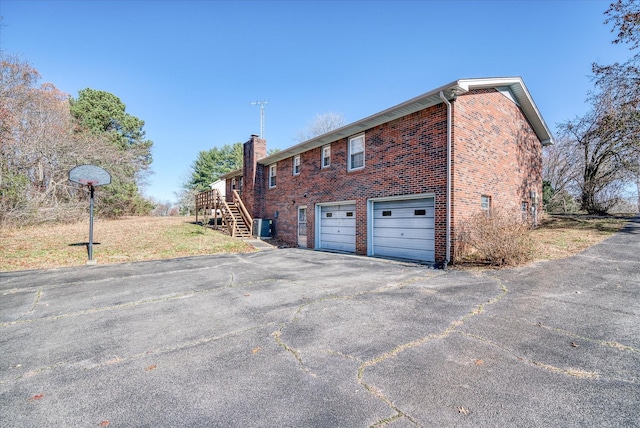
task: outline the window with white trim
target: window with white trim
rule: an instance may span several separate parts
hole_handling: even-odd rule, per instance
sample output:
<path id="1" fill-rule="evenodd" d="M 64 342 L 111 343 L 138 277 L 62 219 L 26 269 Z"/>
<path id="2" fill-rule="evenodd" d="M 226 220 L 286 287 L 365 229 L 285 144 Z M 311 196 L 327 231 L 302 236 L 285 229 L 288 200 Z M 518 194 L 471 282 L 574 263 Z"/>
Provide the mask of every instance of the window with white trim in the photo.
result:
<path id="1" fill-rule="evenodd" d="M 322 147 L 322 168 L 325 168 L 330 166 L 331 154 L 331 147 L 330 145 L 326 145 Z"/>
<path id="2" fill-rule="evenodd" d="M 274 164 L 269 166 L 269 187 L 272 188 L 276 186 L 276 172 L 277 174 L 276 164 Z"/>
<path id="3" fill-rule="evenodd" d="M 365 138 L 364 133 L 360 135 L 349 139 L 348 148 L 349 155 L 348 158 L 348 171 L 364 168 L 365 142 Z"/>
<path id="4" fill-rule="evenodd" d="M 300 159 L 300 155 L 297 155 L 293 157 L 293 175 L 299 175 L 300 173 L 300 164 L 301 160 Z"/>

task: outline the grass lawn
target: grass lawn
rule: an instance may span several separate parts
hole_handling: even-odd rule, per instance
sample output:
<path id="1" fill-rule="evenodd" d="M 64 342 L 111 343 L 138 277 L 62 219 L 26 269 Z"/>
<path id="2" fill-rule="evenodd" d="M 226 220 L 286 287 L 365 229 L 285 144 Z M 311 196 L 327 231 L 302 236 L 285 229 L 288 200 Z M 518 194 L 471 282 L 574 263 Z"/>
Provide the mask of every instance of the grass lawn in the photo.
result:
<path id="1" fill-rule="evenodd" d="M 130 217 L 116 220 L 94 220 L 94 241 L 93 258 L 100 264 L 141 261 L 233 252 L 251 252 L 255 249 L 239 239 L 232 238 L 214 230 L 193 224 L 194 217 Z M 86 264 L 88 257 L 86 244 L 89 233 L 89 218 L 85 221 L 72 224 L 52 224 L 16 229 L 0 229 L 0 271 L 53 268 L 67 266 L 80 266 Z M 603 240 L 623 227 L 629 217 L 590 218 L 577 216 L 545 216 L 539 227 L 532 232 L 536 247 L 535 260 L 559 259 L 573 255 Z"/>
<path id="2" fill-rule="evenodd" d="M 536 248 L 534 258 L 538 260 L 548 260 L 564 258 L 578 253 L 600 242 L 623 228 L 632 215 L 626 215 L 603 217 L 593 217 L 581 215 L 546 215 L 542 220 L 539 227 L 532 232 Z"/>
<path id="3" fill-rule="evenodd" d="M 254 248 L 238 239 L 230 237 L 214 230 L 193 224 L 194 217 L 128 217 L 116 220 L 94 220 L 93 258 L 100 264 L 162 259 L 220 253 L 255 251 Z M 15 229 L 0 229 L 0 271 L 9 271 L 29 269 L 40 269 L 67 266 L 78 266 L 86 264 L 88 257 L 87 245 L 89 234 L 89 218 L 85 221 L 71 224 L 54 224 Z"/>

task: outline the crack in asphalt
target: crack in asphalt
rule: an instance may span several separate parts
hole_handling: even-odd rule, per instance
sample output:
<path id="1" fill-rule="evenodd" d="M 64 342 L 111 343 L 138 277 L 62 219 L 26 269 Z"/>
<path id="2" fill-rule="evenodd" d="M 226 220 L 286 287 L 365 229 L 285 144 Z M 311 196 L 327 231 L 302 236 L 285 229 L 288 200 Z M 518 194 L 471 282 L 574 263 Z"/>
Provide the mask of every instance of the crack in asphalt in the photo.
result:
<path id="1" fill-rule="evenodd" d="M 36 318 L 17 319 L 13 321 L 9 321 L 0 323 L 0 328 L 16 325 L 44 321 L 53 321 L 64 318 L 78 316 L 86 315 L 126 308 L 135 307 L 143 305 L 151 304 L 189 297 L 198 294 L 211 292 L 227 288 L 237 288 L 272 282 L 277 280 L 268 278 L 257 281 L 252 281 L 240 284 L 233 284 L 232 282 L 225 286 L 220 286 L 206 289 L 194 290 L 157 297 L 127 302 L 115 305 L 104 306 L 59 314 Z M 32 309 L 27 314 L 32 313 L 35 308 L 36 301 Z M 40 293 L 38 299 L 40 298 Z"/>
<path id="2" fill-rule="evenodd" d="M 452 334 L 470 318 L 483 313 L 485 306 L 497 303 L 507 294 L 508 290 L 501 280 L 495 277 L 489 277 L 498 284 L 501 290 L 499 294 L 474 308 L 471 312 L 454 321 L 442 332 L 428 335 L 422 338 L 402 344 L 388 352 L 382 354 L 377 357 L 363 362 L 359 358 L 330 350 L 327 352 L 331 355 L 337 355 L 344 358 L 353 359 L 360 362 L 356 378 L 358 383 L 373 396 L 387 405 L 395 414 L 389 417 L 376 421 L 370 428 L 382 427 L 402 418 L 406 419 L 416 427 L 420 427 L 419 423 L 410 415 L 397 406 L 377 388 L 373 385 L 365 382 L 364 377 L 366 369 L 394 357 L 403 352 L 431 340 L 446 338 Z M 289 324 L 298 320 L 298 316 L 305 307 L 331 299 L 352 299 L 359 296 L 387 291 L 391 289 L 399 289 L 406 285 L 422 281 L 425 277 L 413 277 L 399 283 L 386 285 L 374 289 L 343 296 L 329 296 L 307 302 L 298 307 L 289 321 L 282 324 L 278 330 L 271 333 L 278 345 L 293 356 L 302 370 L 312 376 L 317 377 L 306 367 L 299 350 L 287 344 L 282 338 L 283 331 Z M 444 271 L 435 276 L 445 275 Z"/>
<path id="3" fill-rule="evenodd" d="M 38 287 L 34 301 L 31 307 L 27 312 L 20 314 L 17 318 L 17 319 L 21 319 L 25 317 L 34 312 L 35 309 L 42 295 L 43 288 L 42 287 Z"/>
<path id="4" fill-rule="evenodd" d="M 640 353 L 640 349 L 625 345 L 615 341 L 609 341 L 594 339 L 580 335 L 576 333 L 556 327 L 547 326 L 540 323 L 536 324 L 542 328 L 553 331 L 572 337 L 588 342 L 598 344 L 606 347 L 610 347 L 619 350 Z"/>
<path id="5" fill-rule="evenodd" d="M 97 279 L 91 279 L 84 277 L 49 285 L 46 287 L 52 289 L 81 283 L 84 285 L 101 283 L 106 282 L 111 282 L 115 279 L 122 280 L 139 279 L 158 276 L 156 271 L 141 273 L 127 275 L 127 273 L 119 272 L 117 274 Z M 186 273 L 190 273 L 213 270 L 218 271 L 222 267 L 238 261 L 244 261 L 241 257 L 229 255 L 233 260 L 226 261 L 221 259 L 215 264 L 204 266 L 182 268 L 163 271 L 163 276 Z M 11 274 L 23 273 L 24 271 L 2 273 L 0 277 L 0 285 L 10 283 L 13 279 Z M 113 267 L 119 265 L 125 267 L 129 264 L 138 264 L 153 263 L 157 261 L 144 261 L 140 262 L 133 262 L 121 264 L 108 264 L 97 267 L 98 270 L 101 267 Z M 9 294 L 21 291 L 30 288 L 34 288 L 37 286 L 14 288 L 3 290 L 3 294 Z M 54 271 L 59 269 L 43 269 L 42 273 Z M 63 268 L 66 269 L 76 269 L 74 268 Z M 96 270 L 96 267 L 91 268 Z"/>
<path id="6" fill-rule="evenodd" d="M 0 381 L 0 385 L 26 378 L 31 377 L 46 371 L 67 367 L 79 367 L 84 370 L 91 370 L 107 366 L 110 366 L 151 356 L 157 356 L 192 348 L 231 337 L 273 326 L 276 322 L 270 322 L 263 324 L 249 327 L 217 335 L 180 343 L 173 346 L 168 346 L 139 353 L 123 357 L 117 355 L 103 361 L 92 363 L 88 360 L 84 360 L 76 362 L 64 361 L 57 362 L 49 365 L 32 369 L 27 372 L 13 378 Z"/>
<path id="7" fill-rule="evenodd" d="M 512 349 L 482 336 L 463 332 L 455 332 L 463 336 L 477 340 L 483 343 L 488 344 L 512 355 L 518 362 L 525 363 L 534 367 L 541 368 L 551 372 L 560 373 L 571 377 L 592 379 L 600 377 L 600 374 L 596 372 L 592 372 L 576 368 L 568 368 L 564 369 L 525 357 L 519 354 Z"/>
<path id="8" fill-rule="evenodd" d="M 469 313 L 456 320 L 452 321 L 446 329 L 439 333 L 431 334 L 416 340 L 402 344 L 390 351 L 370 360 L 363 362 L 358 369 L 357 378 L 359 384 L 360 384 L 375 396 L 389 406 L 397 414 L 392 418 L 387 418 L 376 422 L 370 427 L 381 427 L 400 418 L 405 418 L 415 426 L 420 427 L 417 421 L 408 414 L 393 404 L 392 400 L 385 396 L 379 389 L 365 381 L 364 378 L 366 369 L 392 358 L 407 350 L 421 345 L 432 340 L 445 339 L 458 330 L 469 319 L 482 313 L 487 305 L 491 305 L 500 301 L 508 292 L 508 290 L 501 280 L 495 277 L 488 277 L 496 282 L 501 289 L 500 293 L 486 302 L 480 304 Z"/>

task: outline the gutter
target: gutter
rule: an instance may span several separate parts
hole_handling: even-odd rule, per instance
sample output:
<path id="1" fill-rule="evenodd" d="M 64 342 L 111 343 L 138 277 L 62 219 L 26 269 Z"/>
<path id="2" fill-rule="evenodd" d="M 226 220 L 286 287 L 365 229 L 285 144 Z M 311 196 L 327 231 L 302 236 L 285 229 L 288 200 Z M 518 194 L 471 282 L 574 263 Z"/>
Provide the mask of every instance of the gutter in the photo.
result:
<path id="1" fill-rule="evenodd" d="M 451 156 L 452 134 L 452 111 L 451 113 L 452 108 L 451 104 L 444 95 L 443 91 L 440 91 L 439 95 L 442 100 L 447 106 L 447 155 L 446 178 L 446 251 L 445 260 L 443 266 L 445 270 L 450 262 L 451 244 Z"/>

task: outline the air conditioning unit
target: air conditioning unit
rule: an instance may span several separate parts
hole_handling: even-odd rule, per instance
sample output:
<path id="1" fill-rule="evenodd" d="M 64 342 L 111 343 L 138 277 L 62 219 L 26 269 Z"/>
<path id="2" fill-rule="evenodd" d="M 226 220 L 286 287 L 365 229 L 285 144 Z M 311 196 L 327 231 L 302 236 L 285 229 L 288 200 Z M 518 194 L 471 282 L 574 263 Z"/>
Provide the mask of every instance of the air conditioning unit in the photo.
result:
<path id="1" fill-rule="evenodd" d="M 271 237 L 273 233 L 273 220 L 269 219 L 254 219 L 253 222 L 252 235 L 258 237 Z"/>

